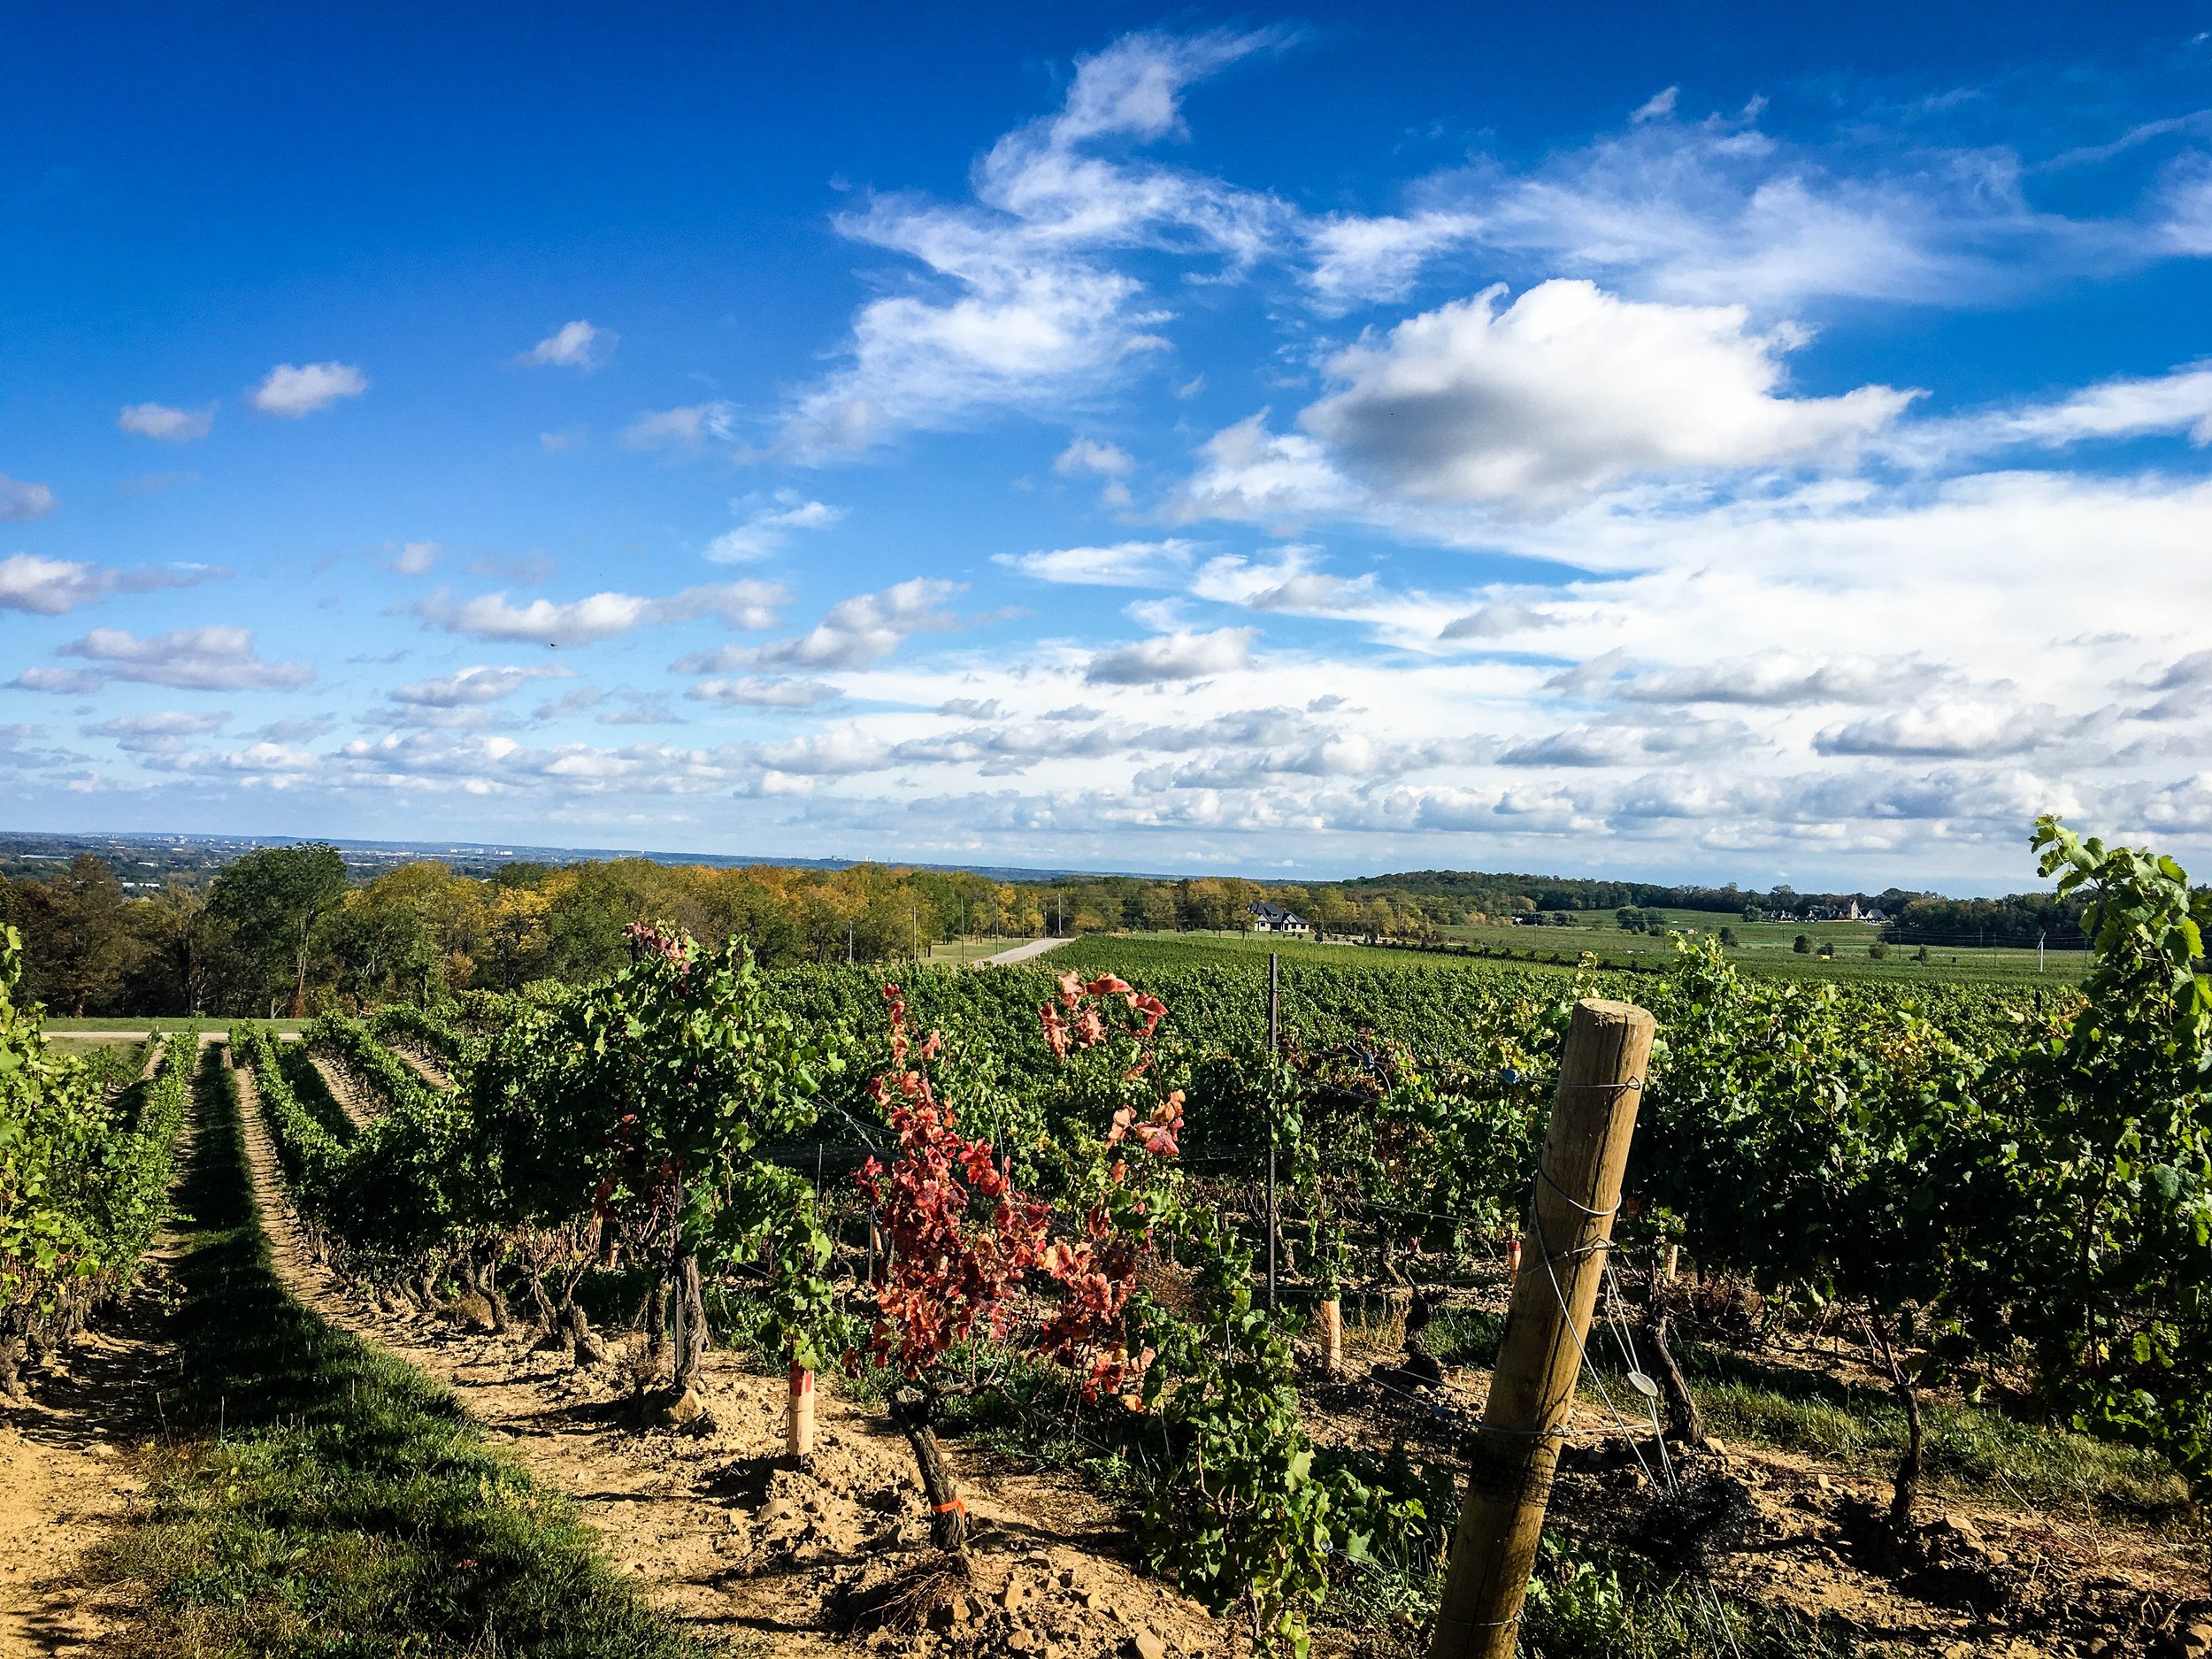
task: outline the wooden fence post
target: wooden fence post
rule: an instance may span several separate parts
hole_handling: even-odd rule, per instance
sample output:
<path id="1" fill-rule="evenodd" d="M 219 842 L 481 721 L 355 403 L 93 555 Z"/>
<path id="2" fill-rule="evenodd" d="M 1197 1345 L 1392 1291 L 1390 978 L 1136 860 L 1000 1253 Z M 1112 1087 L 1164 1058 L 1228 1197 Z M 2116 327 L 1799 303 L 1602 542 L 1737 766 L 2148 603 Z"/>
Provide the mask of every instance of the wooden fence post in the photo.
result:
<path id="1" fill-rule="evenodd" d="M 1586 998 L 1573 1010 L 1531 1214 L 1530 1253 L 1517 1280 L 1448 1563 L 1430 1659 L 1513 1659 L 1523 1605 L 1596 1300 L 1655 1031 L 1653 1016 L 1632 1003 Z"/>

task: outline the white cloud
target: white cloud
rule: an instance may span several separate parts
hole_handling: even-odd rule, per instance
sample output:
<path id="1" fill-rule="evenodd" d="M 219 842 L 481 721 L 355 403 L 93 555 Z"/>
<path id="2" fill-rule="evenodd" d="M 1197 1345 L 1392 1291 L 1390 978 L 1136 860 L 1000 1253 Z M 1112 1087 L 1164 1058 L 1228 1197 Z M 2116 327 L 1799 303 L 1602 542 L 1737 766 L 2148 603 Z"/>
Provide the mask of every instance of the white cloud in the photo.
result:
<path id="1" fill-rule="evenodd" d="M 1662 119 L 1673 114 L 1677 105 L 1678 87 L 1669 86 L 1651 96 L 1631 115 L 1631 121 L 1639 123 Z"/>
<path id="2" fill-rule="evenodd" d="M 618 636 L 641 626 L 664 626 L 716 617 L 735 628 L 759 629 L 775 626 L 778 607 L 788 602 L 788 591 L 779 585 L 755 580 L 695 587 L 658 599 L 604 591 L 573 602 L 559 603 L 540 598 L 520 605 L 511 603 L 503 590 L 460 601 L 443 588 L 406 608 L 429 626 L 487 641 L 525 641 L 555 646 L 589 644 Z"/>
<path id="3" fill-rule="evenodd" d="M 181 567 L 165 571 L 143 570 L 127 571 L 82 562 L 51 559 L 19 553 L 0 559 L 0 611 L 12 610 L 42 615 L 60 615 L 115 592 L 136 592 L 191 586 L 227 576 L 230 572 L 214 567 Z"/>
<path id="4" fill-rule="evenodd" d="M 1325 446 L 1314 437 L 1296 433 L 1276 434 L 1267 431 L 1265 411 L 1218 432 L 1201 448 L 1202 465 L 1185 486 L 1172 515 L 1182 521 L 1210 517 L 1288 522 L 1356 509 L 1362 502 L 1362 492 L 1337 470 Z"/>
<path id="5" fill-rule="evenodd" d="M 53 489 L 42 483 L 20 481 L 0 472 L 0 522 L 35 520 L 50 514 L 58 503 Z"/>
<path id="6" fill-rule="evenodd" d="M 599 328 L 580 319 L 565 324 L 515 359 L 520 364 L 577 368 L 588 372 L 603 365 L 620 337 L 613 331 Z"/>
<path id="7" fill-rule="evenodd" d="M 691 687 L 684 695 L 690 699 L 729 706 L 789 709 L 806 709 L 837 699 L 841 695 L 835 687 L 819 681 L 773 676 L 703 680 Z"/>
<path id="8" fill-rule="evenodd" d="M 1438 211 L 1416 213 L 1409 217 L 1342 215 L 1317 221 L 1304 234 L 1313 262 L 1305 277 L 1318 306 L 1325 312 L 1340 312 L 1360 303 L 1402 299 L 1411 291 L 1425 265 L 1439 254 L 1478 240 L 1483 223 L 1476 214 Z"/>
<path id="9" fill-rule="evenodd" d="M 1169 586 L 1179 580 L 1187 570 L 1194 542 L 1170 538 L 1155 541 L 1132 541 L 1102 547 L 1081 547 L 1037 551 L 1018 555 L 994 555 L 994 562 L 1042 580 L 1066 585 L 1128 587 Z"/>
<path id="10" fill-rule="evenodd" d="M 1779 464 L 1840 465 L 1854 459 L 1859 444 L 1893 423 L 1913 395 L 1871 385 L 1838 397 L 1792 398 L 1778 395 L 1784 375 L 1780 357 L 1802 337 L 1790 329 L 1754 333 L 1743 308 L 1669 305 L 1622 300 L 1586 281 L 1552 280 L 1525 292 L 1501 312 L 1503 286 L 1415 318 L 1334 357 L 1328 370 L 1343 387 L 1305 410 L 1301 421 L 1354 465 L 1417 501 L 1494 503 L 1516 511 L 1556 510 L 1635 476 L 1737 470 Z"/>
<path id="11" fill-rule="evenodd" d="M 914 291 L 874 298 L 856 314 L 845 365 L 798 399 L 787 414 L 781 449 L 795 459 L 818 460 L 875 445 L 903 430 L 956 428 L 986 410 L 1045 409 L 1102 389 L 1164 343 L 1156 331 L 1167 314 L 1143 303 L 1144 284 L 1109 261 L 1113 251 L 1148 248 L 1216 254 L 1241 265 L 1277 241 L 1289 211 L 1274 199 L 1193 174 L 1092 153 L 1102 139 L 1148 142 L 1180 132 L 1179 97 L 1184 87 L 1278 38 L 1217 33 L 1188 37 L 1136 34 L 1081 60 L 1062 110 L 1006 134 L 974 168 L 975 205 L 950 207 L 905 197 L 882 196 L 838 223 L 846 235 L 917 259 L 929 275 Z"/>
<path id="12" fill-rule="evenodd" d="M 180 752 L 187 739 L 217 731 L 231 719 L 228 710 L 200 712 L 168 711 L 114 718 L 81 728 L 86 736 L 107 736 L 125 751 L 154 755 L 168 755 Z"/>
<path id="13" fill-rule="evenodd" d="M 1446 623 L 1437 634 L 1440 641 L 1494 640 L 1557 625 L 1555 619 L 1542 611 L 1512 599 L 1494 599 Z"/>
<path id="14" fill-rule="evenodd" d="M 402 545 L 393 560 L 393 567 L 397 572 L 407 575 L 420 575 L 427 572 L 433 566 L 441 550 L 438 543 L 427 541 L 410 541 Z"/>
<path id="15" fill-rule="evenodd" d="M 250 631 L 229 625 L 181 629 L 142 639 L 119 628 L 95 628 L 82 638 L 59 647 L 57 654 L 87 659 L 95 665 L 84 670 L 27 669 L 15 683 L 26 688 L 78 694 L 113 680 L 205 690 L 291 689 L 304 685 L 314 677 L 314 670 L 303 664 L 266 662 L 257 654 Z"/>
<path id="16" fill-rule="evenodd" d="M 1123 477 L 1134 470 L 1136 464 L 1132 457 L 1113 444 L 1088 438 L 1077 438 L 1053 460 L 1053 472 L 1063 476 L 1087 474 L 1112 479 Z"/>
<path id="17" fill-rule="evenodd" d="M 801 496 L 796 491 L 777 491 L 772 505 L 762 504 L 750 498 L 733 503 L 733 510 L 749 514 L 742 524 L 715 537 L 704 550 L 704 557 L 720 563 L 741 563 L 764 557 L 783 547 L 795 532 L 819 529 L 836 524 L 845 516 L 844 509 Z"/>
<path id="18" fill-rule="evenodd" d="M 1813 743 L 1817 753 L 1834 756 L 1964 758 L 1991 758 L 2021 754 L 2048 746 L 2061 737 L 2057 712 L 2047 705 L 2039 706 L 1947 702 L 1895 709 L 1822 731 Z"/>
<path id="19" fill-rule="evenodd" d="M 733 403 L 719 401 L 640 414 L 625 431 L 622 441 L 626 448 L 641 450 L 668 449 L 681 451 L 696 449 L 710 439 L 733 442 L 737 411 Z"/>
<path id="20" fill-rule="evenodd" d="M 2083 442 L 2174 434 L 2185 434 L 2193 446 L 2212 445 L 2212 366 L 2198 364 L 2177 368 L 2161 376 L 2117 378 L 2102 381 L 2055 400 L 2021 403 L 2011 407 L 1916 423 L 1896 433 L 1884 448 L 1901 459 L 1930 466 L 2016 446 L 2056 449 Z"/>
<path id="21" fill-rule="evenodd" d="M 370 382 L 357 366 L 332 361 L 297 365 L 284 364 L 273 369 L 251 395 L 252 406 L 261 412 L 288 419 L 297 419 L 329 407 L 342 399 L 363 395 Z"/>
<path id="22" fill-rule="evenodd" d="M 165 442 L 185 442 L 204 438 L 211 432 L 216 412 L 214 404 L 199 410 L 187 410 L 150 402 L 127 406 L 119 413 L 116 425 L 119 430 Z"/>
<path id="23" fill-rule="evenodd" d="M 1522 171 L 1485 161 L 1429 184 L 1435 204 L 1480 217 L 1486 250 L 1524 257 L 1535 272 L 1597 277 L 1651 297 L 1786 308 L 1818 296 L 1943 305 L 1970 303 L 2020 283 L 2011 262 L 2024 258 L 2047 273 L 2111 262 L 2118 239 L 2108 227 L 2037 213 L 2025 200 L 2019 157 L 2008 150 L 1901 147 L 1886 169 L 1847 133 L 1834 148 L 1845 172 L 1816 150 L 1789 144 L 1758 130 L 1755 111 L 1686 123 L 1657 111 L 1614 134 Z"/>
<path id="24" fill-rule="evenodd" d="M 0 560 L 0 610 L 13 610 L 43 615 L 59 615 L 104 596 L 116 586 L 121 572 L 90 564 L 43 558 L 18 553 Z"/>
<path id="25" fill-rule="evenodd" d="M 537 679 L 565 676 L 568 671 L 551 668 L 480 665 L 464 668 L 448 676 L 398 687 L 389 694 L 394 702 L 407 706 L 426 708 L 452 708 L 481 706 L 510 697 Z"/>
<path id="26" fill-rule="evenodd" d="M 964 587 L 942 580 L 917 578 L 877 593 L 855 595 L 832 606 L 820 624 L 806 634 L 738 653 L 717 667 L 792 668 L 817 671 L 867 667 L 887 657 L 907 638 L 920 632 L 949 630 L 959 626 L 958 618 L 941 607 Z M 696 672 L 678 664 L 680 672 Z"/>
<path id="27" fill-rule="evenodd" d="M 1156 685 L 1235 672 L 1247 666 L 1256 630 L 1244 627 L 1226 627 L 1209 632 L 1182 631 L 1147 640 L 1118 650 L 1101 652 L 1093 657 L 1084 677 L 1090 683 L 1106 685 Z"/>
<path id="28" fill-rule="evenodd" d="M 1879 657 L 1855 654 L 1819 657 L 1778 649 L 1743 657 L 1722 658 L 1693 666 L 1613 677 L 1618 660 L 1595 659 L 1551 682 L 1557 689 L 1632 702 L 1662 704 L 1722 703 L 1778 708 L 1826 703 L 1877 704 L 1922 696 L 1947 677 L 1940 666 L 1913 657 Z"/>

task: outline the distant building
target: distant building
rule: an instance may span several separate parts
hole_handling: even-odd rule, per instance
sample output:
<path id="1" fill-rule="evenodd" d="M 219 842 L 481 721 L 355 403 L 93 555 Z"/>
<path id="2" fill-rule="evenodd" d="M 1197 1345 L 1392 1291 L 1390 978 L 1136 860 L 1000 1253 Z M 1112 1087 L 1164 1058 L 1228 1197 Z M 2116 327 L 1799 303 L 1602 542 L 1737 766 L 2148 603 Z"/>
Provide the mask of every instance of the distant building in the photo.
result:
<path id="1" fill-rule="evenodd" d="M 1256 932 L 1284 934 L 1310 935 L 1313 931 L 1311 924 L 1285 907 L 1268 902 L 1263 902 L 1251 905 L 1252 929 Z"/>

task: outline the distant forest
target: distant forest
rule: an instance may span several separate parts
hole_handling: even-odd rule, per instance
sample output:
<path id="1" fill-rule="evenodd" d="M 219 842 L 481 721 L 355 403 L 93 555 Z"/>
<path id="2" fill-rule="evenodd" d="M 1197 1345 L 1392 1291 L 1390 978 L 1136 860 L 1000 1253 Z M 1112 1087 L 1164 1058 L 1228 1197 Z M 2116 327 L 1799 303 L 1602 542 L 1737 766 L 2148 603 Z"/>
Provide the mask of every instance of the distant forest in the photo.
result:
<path id="1" fill-rule="evenodd" d="M 158 864 L 134 848 L 10 862 L 17 874 L 0 874 L 0 919 L 25 936 L 27 991 L 58 1013 L 255 1015 L 440 1000 L 465 987 L 511 989 L 541 978 L 579 982 L 607 972 L 626 956 L 625 928 L 634 920 L 669 920 L 703 937 L 744 936 L 764 963 L 905 959 L 954 936 L 1025 937 L 1125 930 L 1237 930 L 1249 926 L 1251 905 L 1270 898 L 1333 937 L 1429 941 L 1448 927 L 1518 921 L 1606 926 L 1620 910 L 1690 910 L 1722 917 L 1793 918 L 1878 909 L 1893 942 L 2077 946 L 2080 904 L 2039 895 L 1964 901 L 1892 888 L 1875 895 L 1812 895 L 1482 872 L 1417 872 L 1325 884 L 1263 883 L 1232 877 L 1170 879 L 1125 876 L 1010 880 L 1002 873 L 872 864 L 715 866 L 630 857 L 554 861 L 483 859 L 463 870 L 434 859 L 373 863 L 324 842 L 227 849 L 224 861 L 176 846 Z"/>

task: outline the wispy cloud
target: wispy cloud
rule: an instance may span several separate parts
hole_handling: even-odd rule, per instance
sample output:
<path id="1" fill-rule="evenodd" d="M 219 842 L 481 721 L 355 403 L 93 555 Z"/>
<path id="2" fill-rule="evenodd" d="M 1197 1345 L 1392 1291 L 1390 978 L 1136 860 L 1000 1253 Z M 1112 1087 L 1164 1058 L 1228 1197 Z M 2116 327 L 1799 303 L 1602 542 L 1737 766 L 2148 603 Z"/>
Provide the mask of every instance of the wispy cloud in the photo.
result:
<path id="1" fill-rule="evenodd" d="M 704 549 L 704 557 L 718 563 L 744 563 L 764 557 L 784 547 L 795 533 L 826 528 L 844 518 L 844 509 L 805 498 L 795 491 L 778 491 L 768 503 L 749 498 L 733 503 L 733 510 L 747 515 L 741 524 L 716 536 Z"/>

